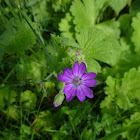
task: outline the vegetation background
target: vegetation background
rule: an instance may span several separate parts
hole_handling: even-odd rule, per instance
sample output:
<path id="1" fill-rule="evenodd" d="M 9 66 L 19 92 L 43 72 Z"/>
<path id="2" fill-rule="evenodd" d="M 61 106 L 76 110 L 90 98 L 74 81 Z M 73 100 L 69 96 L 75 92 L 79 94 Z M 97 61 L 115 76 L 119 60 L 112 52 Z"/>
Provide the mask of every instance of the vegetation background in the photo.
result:
<path id="1" fill-rule="evenodd" d="M 0 0 L 0 140 L 79 140 L 140 140 L 140 0 Z M 96 78 L 97 82 L 96 87 L 92 88 L 94 95 L 94 99 L 88 99 L 81 103 L 76 97 L 70 102 L 63 101 L 64 96 L 62 91 L 65 84 L 58 81 L 57 76 L 65 68 L 71 68 L 75 61 L 85 62 L 87 66 L 87 72 L 94 72 L 98 74 Z M 56 109 L 53 105 L 54 98 L 57 94 L 58 103 L 64 102 Z"/>

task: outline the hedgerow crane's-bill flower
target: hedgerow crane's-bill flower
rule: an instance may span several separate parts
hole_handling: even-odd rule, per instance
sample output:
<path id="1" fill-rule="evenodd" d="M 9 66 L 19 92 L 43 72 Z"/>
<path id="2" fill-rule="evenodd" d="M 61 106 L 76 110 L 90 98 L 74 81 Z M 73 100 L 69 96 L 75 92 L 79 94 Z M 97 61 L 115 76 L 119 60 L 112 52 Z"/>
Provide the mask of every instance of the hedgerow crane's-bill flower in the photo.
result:
<path id="1" fill-rule="evenodd" d="M 97 75 L 97 74 L 92 72 L 88 73 L 84 73 L 86 72 L 86 66 L 84 62 L 82 62 L 79 66 L 78 60 L 73 66 L 72 70 L 71 70 L 68 68 L 66 68 L 63 70 L 64 74 L 62 74 L 58 75 L 58 79 L 62 82 L 65 82 L 66 84 L 63 90 L 64 94 L 66 94 L 66 101 L 68 102 L 72 100 L 76 95 L 80 101 L 84 101 L 86 98 L 86 96 L 90 98 L 93 98 L 93 94 L 90 88 L 88 87 L 94 87 L 97 81 L 94 79 Z"/>

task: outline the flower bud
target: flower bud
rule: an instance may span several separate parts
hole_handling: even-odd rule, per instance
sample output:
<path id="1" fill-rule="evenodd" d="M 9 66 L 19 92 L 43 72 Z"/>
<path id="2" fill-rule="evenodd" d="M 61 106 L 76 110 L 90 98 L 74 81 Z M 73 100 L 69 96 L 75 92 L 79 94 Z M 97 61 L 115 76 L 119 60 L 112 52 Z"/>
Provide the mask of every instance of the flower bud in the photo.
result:
<path id="1" fill-rule="evenodd" d="M 62 104 L 62 103 L 64 99 L 64 94 L 65 93 L 61 92 L 54 97 L 54 102 L 53 103 L 54 107 L 57 107 Z"/>

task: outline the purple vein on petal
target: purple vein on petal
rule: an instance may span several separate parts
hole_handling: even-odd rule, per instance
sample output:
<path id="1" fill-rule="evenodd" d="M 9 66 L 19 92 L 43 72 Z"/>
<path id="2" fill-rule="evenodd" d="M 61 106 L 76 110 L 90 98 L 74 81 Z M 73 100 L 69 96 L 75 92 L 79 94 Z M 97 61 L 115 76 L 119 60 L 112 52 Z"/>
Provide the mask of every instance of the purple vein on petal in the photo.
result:
<path id="1" fill-rule="evenodd" d="M 89 98 L 93 98 L 94 97 L 93 94 L 92 90 L 89 88 L 83 85 L 82 84 L 81 88 L 85 95 L 86 96 Z"/>
<path id="2" fill-rule="evenodd" d="M 72 71 L 74 76 L 77 76 L 79 72 L 79 65 L 78 61 L 74 63 L 76 64 L 73 65 Z"/>
<path id="3" fill-rule="evenodd" d="M 72 100 L 75 96 L 76 92 L 77 89 L 73 86 L 72 87 L 69 91 L 66 96 L 66 101 L 68 102 Z"/>
<path id="4" fill-rule="evenodd" d="M 68 69 L 70 68 L 65 68 L 63 71 L 65 76 L 69 77 L 70 78 L 74 77 L 73 76 L 72 70 Z"/>
<path id="5" fill-rule="evenodd" d="M 82 76 L 86 71 L 86 66 L 84 62 L 82 62 L 79 67 L 79 76 Z"/>
<path id="6" fill-rule="evenodd" d="M 80 85 L 78 88 L 77 86 L 77 97 L 80 101 L 84 101 L 86 98 L 84 93 Z"/>
<path id="7" fill-rule="evenodd" d="M 73 85 L 72 84 L 69 84 L 65 85 L 65 86 L 63 90 L 64 94 L 66 94 L 72 89 Z"/>
<path id="8" fill-rule="evenodd" d="M 95 78 L 97 75 L 96 73 L 90 72 L 91 73 L 87 73 L 82 76 L 83 81 L 84 80 L 87 80 Z"/>
<path id="9" fill-rule="evenodd" d="M 94 87 L 97 82 L 95 79 L 91 79 L 87 80 L 83 80 L 83 85 L 84 85 L 88 87 Z"/>

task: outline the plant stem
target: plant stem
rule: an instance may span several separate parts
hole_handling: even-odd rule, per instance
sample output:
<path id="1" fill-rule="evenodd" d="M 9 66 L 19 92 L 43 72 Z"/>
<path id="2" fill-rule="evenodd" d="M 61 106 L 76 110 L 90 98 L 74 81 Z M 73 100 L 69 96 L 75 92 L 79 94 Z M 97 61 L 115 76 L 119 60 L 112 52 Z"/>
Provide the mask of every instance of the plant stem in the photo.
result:
<path id="1" fill-rule="evenodd" d="M 37 117 L 36 122 L 37 122 L 40 110 L 41 105 L 44 98 L 44 96 L 42 96 L 39 106 L 37 113 L 36 117 L 37 115 L 36 119 Z M 33 140 L 35 134 L 36 124 L 35 125 L 35 126 L 33 130 L 32 137 L 31 135 L 31 140 Z"/>
<path id="2" fill-rule="evenodd" d="M 17 65 L 15 65 L 6 77 L 3 82 L 4 83 L 7 81 L 14 71 L 16 66 Z"/>

